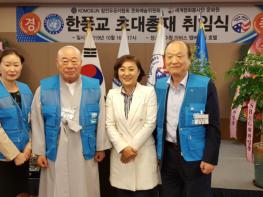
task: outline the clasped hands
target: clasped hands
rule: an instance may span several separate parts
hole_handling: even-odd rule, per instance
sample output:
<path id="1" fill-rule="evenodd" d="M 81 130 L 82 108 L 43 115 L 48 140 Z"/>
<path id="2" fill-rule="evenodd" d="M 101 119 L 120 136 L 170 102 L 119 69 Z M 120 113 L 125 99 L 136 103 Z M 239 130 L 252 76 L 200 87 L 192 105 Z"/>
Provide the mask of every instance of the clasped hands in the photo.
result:
<path id="1" fill-rule="evenodd" d="M 121 159 L 120 157 L 121 162 L 126 164 L 127 163 L 132 160 L 137 156 L 137 150 L 134 149 L 130 146 L 128 146 L 124 148 L 121 152 Z"/>
<path id="2" fill-rule="evenodd" d="M 16 166 L 19 166 L 23 164 L 30 158 L 31 154 L 31 148 L 30 146 L 26 146 L 23 152 L 21 152 L 15 157 L 14 161 Z"/>

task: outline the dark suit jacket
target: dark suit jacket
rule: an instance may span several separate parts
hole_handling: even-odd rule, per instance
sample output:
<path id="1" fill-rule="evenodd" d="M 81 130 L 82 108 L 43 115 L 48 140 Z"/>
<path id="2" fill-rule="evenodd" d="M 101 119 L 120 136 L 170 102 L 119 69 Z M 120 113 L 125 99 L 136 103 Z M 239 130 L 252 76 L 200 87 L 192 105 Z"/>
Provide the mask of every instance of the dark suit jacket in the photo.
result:
<path id="1" fill-rule="evenodd" d="M 206 127 L 206 143 L 204 152 L 203 161 L 216 165 L 218 163 L 218 159 L 220 143 L 221 139 L 220 128 L 220 121 L 219 106 L 217 93 L 216 88 L 212 80 L 210 80 L 208 86 L 208 91 L 206 107 L 205 113 L 210 115 L 209 116 L 209 123 Z"/>

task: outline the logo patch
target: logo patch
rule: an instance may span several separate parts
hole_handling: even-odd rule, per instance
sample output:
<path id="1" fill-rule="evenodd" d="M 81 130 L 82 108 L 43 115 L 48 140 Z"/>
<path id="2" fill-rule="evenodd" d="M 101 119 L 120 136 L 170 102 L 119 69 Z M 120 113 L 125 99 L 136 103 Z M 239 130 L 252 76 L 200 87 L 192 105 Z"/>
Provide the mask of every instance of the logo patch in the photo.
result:
<path id="1" fill-rule="evenodd" d="M 251 22 L 249 17 L 243 14 L 239 14 L 235 16 L 232 20 L 232 27 L 235 32 L 239 33 L 243 33 L 247 32 L 250 28 L 251 26 Z"/>
<path id="2" fill-rule="evenodd" d="M 62 17 L 58 16 L 60 15 L 55 14 L 51 14 L 47 16 L 44 21 L 44 27 L 47 32 L 53 35 L 57 34 L 61 32 L 64 26 L 64 23 Z"/>
<path id="3" fill-rule="evenodd" d="M 40 31 L 41 27 L 41 20 L 39 16 L 34 13 L 26 13 L 28 14 L 24 14 L 20 20 L 19 24 L 20 26 L 20 28 L 24 34 L 29 35 L 34 35 L 38 33 Z"/>

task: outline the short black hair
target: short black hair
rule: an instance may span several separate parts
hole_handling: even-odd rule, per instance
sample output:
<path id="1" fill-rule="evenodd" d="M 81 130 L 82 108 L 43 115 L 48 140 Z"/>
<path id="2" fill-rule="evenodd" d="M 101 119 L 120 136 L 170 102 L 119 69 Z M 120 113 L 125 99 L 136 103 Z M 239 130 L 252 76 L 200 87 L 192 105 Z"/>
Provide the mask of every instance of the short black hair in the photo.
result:
<path id="1" fill-rule="evenodd" d="M 16 49 L 12 48 L 8 48 L 4 49 L 4 50 L 0 52 L 0 63 L 1 63 L 3 58 L 6 56 L 13 54 L 19 57 L 22 64 L 23 62 L 24 64 L 25 59 L 24 58 Z"/>
<path id="2" fill-rule="evenodd" d="M 140 62 L 135 56 L 131 55 L 126 55 L 119 57 L 116 61 L 116 62 L 114 66 L 114 77 L 119 80 L 118 72 L 119 68 L 123 65 L 124 62 L 130 61 L 135 63 L 139 71 L 140 71 L 137 81 L 141 81 L 142 79 L 145 75 L 145 73 L 142 67 Z"/>
<path id="3" fill-rule="evenodd" d="M 183 43 L 183 45 L 184 43 L 186 47 L 188 51 L 187 50 L 188 58 L 189 58 L 191 59 L 192 55 L 191 48 L 189 44 L 183 41 L 177 40 L 172 40 L 168 42 L 166 46 L 164 51 L 166 51 L 167 47 L 171 44 L 175 42 L 179 42 L 179 41 Z"/>

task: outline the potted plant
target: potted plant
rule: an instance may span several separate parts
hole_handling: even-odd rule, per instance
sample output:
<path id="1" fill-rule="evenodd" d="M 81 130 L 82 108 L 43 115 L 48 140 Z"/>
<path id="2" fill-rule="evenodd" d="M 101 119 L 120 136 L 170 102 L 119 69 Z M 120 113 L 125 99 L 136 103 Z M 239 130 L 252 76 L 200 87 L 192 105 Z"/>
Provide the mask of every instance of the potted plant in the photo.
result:
<path id="1" fill-rule="evenodd" d="M 226 73 L 236 79 L 232 84 L 231 88 L 235 90 L 239 89 L 238 90 L 239 94 L 234 98 L 232 107 L 235 108 L 239 106 L 243 106 L 242 107 L 240 115 L 240 119 L 247 122 L 248 114 L 248 109 L 247 104 L 252 98 L 256 103 L 255 111 L 254 115 L 253 120 L 255 131 L 255 135 L 260 135 L 260 142 L 254 143 L 253 146 L 254 157 L 255 171 L 255 184 L 258 186 L 263 187 L 263 176 L 261 176 L 262 172 L 263 164 L 263 107 L 263 54 L 249 54 L 243 58 L 245 59 L 236 62 L 234 66 Z"/>

